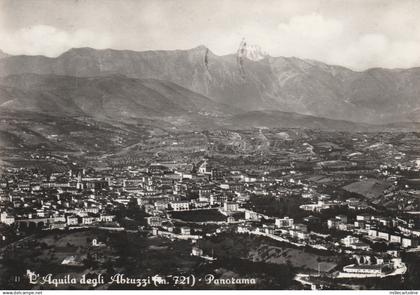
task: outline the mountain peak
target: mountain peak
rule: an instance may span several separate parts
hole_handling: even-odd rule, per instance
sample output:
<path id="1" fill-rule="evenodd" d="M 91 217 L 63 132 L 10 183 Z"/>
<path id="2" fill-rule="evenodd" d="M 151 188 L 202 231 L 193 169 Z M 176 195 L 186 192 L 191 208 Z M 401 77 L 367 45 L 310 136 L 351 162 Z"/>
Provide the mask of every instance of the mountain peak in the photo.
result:
<path id="1" fill-rule="evenodd" d="M 87 47 L 82 47 L 78 48 L 72 48 L 62 53 L 59 57 L 64 56 L 71 56 L 82 55 L 91 54 L 98 51 L 98 50 L 93 48 Z"/>
<path id="2" fill-rule="evenodd" d="M 199 45 L 199 46 L 192 48 L 186 51 L 198 52 L 203 53 L 210 52 L 210 50 L 207 46 L 203 45 Z"/>
<path id="3" fill-rule="evenodd" d="M 263 59 L 269 56 L 267 52 L 263 51 L 259 45 L 253 44 L 249 44 L 244 38 L 241 42 L 237 51 L 238 57 L 245 57 L 250 60 L 254 61 L 258 61 Z"/>
<path id="4" fill-rule="evenodd" d="M 206 50 L 209 48 L 202 44 L 197 46 L 193 48 L 191 49 L 193 50 Z"/>

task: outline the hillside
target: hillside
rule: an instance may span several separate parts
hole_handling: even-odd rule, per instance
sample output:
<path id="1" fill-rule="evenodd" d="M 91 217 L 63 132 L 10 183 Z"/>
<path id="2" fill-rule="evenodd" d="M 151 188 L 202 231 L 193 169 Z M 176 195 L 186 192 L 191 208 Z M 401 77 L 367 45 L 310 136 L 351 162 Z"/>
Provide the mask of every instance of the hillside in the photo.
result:
<path id="1" fill-rule="evenodd" d="M 306 128 L 348 131 L 373 129 L 372 125 L 323 118 L 288 112 L 274 111 L 240 111 L 231 106 L 215 102 L 204 96 L 189 90 L 171 82 L 153 79 L 136 79 L 118 75 L 94 77 L 78 77 L 51 75 L 22 74 L 0 78 L 0 111 L 6 112 L 44 114 L 55 117 L 76 117 L 89 118 L 96 121 L 114 124 L 118 122 L 133 124 L 146 120 L 152 120 L 154 126 L 162 129 L 177 128 L 184 130 L 194 129 L 198 130 L 219 128 L 242 129 L 265 127 Z"/>
<path id="2" fill-rule="evenodd" d="M 251 128 L 255 127 L 270 128 L 275 128 L 277 127 L 288 128 L 317 129 L 322 130 L 351 131 L 360 131 L 377 130 L 382 127 L 367 124 L 357 123 L 341 120 L 335 120 L 311 116 L 288 112 L 274 111 L 253 111 L 251 112 L 243 113 L 236 115 L 231 118 L 232 125 L 237 127 L 242 126 L 242 128 Z"/>
<path id="3" fill-rule="evenodd" d="M 85 78 L 65 76 L 29 74 L 7 76 L 0 80 L 0 109 L 27 111 L 39 113 L 45 113 L 57 116 L 86 116 L 98 119 L 105 119 L 119 121 L 124 121 L 131 118 L 149 118 L 158 117 L 200 115 L 214 117 L 223 116 L 232 113 L 233 108 L 218 104 L 203 96 L 170 82 L 151 79 L 138 79 L 130 78 L 120 75 L 114 75 L 103 77 L 91 77 Z"/>

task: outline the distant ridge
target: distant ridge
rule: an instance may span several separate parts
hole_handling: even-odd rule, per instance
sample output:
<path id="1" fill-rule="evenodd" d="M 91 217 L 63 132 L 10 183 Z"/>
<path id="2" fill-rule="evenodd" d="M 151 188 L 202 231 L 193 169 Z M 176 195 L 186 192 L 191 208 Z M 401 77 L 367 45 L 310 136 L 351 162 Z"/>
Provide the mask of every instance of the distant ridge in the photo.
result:
<path id="1" fill-rule="evenodd" d="M 49 58 L 41 56 L 11 56 L 0 59 L 0 75 L 4 76 L 27 73 L 63 75 L 78 77 L 94 77 L 120 74 L 131 78 L 142 79 L 154 79 L 172 82 L 221 104 L 232 106 L 245 112 L 268 109 L 342 120 L 379 124 L 385 124 L 395 122 L 420 122 L 420 68 L 404 69 L 385 69 L 377 68 L 358 72 L 339 66 L 334 66 L 315 61 L 281 57 L 267 57 L 255 61 L 245 58 L 242 66 L 239 66 L 236 54 L 217 56 L 203 45 L 189 50 L 159 51 L 148 51 L 142 52 L 109 49 L 99 50 L 88 48 L 72 49 L 55 58 Z"/>

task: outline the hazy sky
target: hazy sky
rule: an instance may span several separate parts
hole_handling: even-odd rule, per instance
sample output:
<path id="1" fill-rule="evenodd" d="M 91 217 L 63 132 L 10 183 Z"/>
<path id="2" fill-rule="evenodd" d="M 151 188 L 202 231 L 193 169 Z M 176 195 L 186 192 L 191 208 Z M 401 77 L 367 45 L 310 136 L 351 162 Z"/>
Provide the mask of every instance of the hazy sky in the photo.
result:
<path id="1" fill-rule="evenodd" d="M 72 47 L 84 47 L 140 50 L 169 49 L 188 49 L 202 44 L 207 46 L 216 54 L 234 53 L 243 37 L 250 43 L 259 45 L 272 56 L 293 56 L 318 60 L 333 64 L 337 64 L 360 70 L 371 67 L 407 67 L 420 66 L 420 0 L 238 0 L 51 0 L 0 0 L 0 48 L 8 53 L 17 54 L 56 56 Z"/>

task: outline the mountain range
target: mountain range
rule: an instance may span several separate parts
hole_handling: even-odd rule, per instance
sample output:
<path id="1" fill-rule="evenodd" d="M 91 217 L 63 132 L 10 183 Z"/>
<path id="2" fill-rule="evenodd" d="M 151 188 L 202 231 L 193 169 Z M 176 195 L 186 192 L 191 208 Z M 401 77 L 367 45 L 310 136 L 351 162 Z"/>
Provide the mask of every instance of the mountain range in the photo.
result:
<path id="1" fill-rule="evenodd" d="M 325 128 L 335 125 L 335 120 L 348 121 L 366 124 L 387 124 L 395 122 L 420 122 L 420 68 L 402 69 L 388 69 L 376 68 L 360 72 L 311 60 L 261 55 L 255 58 L 233 54 L 221 56 L 216 55 L 203 45 L 189 50 L 155 51 L 99 50 L 88 48 L 72 49 L 55 58 L 40 56 L 10 56 L 3 53 L 0 57 L 0 109 L 20 110 L 68 116 L 90 116 L 94 118 L 114 120 L 149 117 L 164 118 L 169 116 L 205 118 L 216 124 L 236 124 L 265 126 L 263 116 L 269 116 L 270 126 L 279 117 L 294 120 L 299 116 L 307 126 L 317 117 L 331 119 L 330 124 L 322 123 Z"/>

